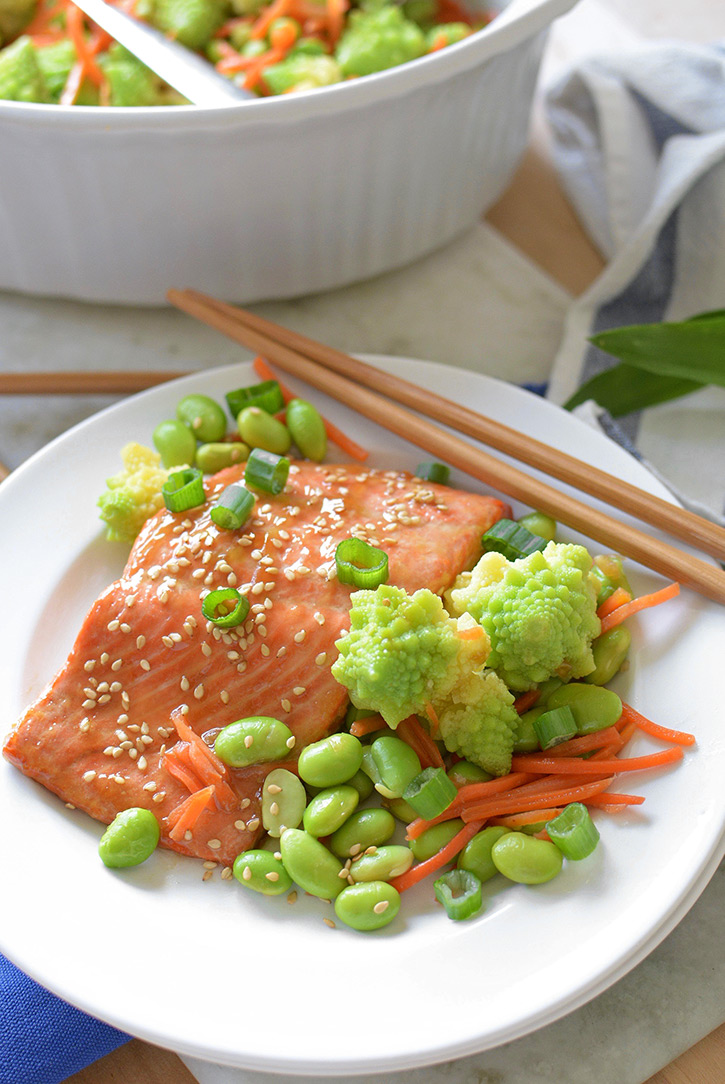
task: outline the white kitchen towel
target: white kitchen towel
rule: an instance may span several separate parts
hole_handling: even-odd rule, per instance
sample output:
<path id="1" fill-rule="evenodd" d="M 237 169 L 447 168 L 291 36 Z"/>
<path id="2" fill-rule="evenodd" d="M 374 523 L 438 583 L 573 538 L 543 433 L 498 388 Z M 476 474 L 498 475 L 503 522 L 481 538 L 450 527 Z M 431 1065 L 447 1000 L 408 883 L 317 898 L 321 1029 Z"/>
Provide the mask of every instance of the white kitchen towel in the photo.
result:
<path id="1" fill-rule="evenodd" d="M 554 138 L 554 157 L 564 186 L 587 232 L 608 260 L 606 268 L 568 313 L 562 344 L 554 364 L 548 394 L 553 401 L 563 403 L 583 382 L 617 361 L 586 342 L 590 335 L 609 328 L 636 323 L 683 319 L 699 312 L 725 307 L 725 43 L 706 46 L 673 41 L 629 42 L 613 51 L 579 60 L 547 93 L 546 107 Z M 620 420 L 617 427 L 636 452 L 646 459 L 684 500 L 718 520 L 725 509 L 725 388 L 709 388 Z"/>

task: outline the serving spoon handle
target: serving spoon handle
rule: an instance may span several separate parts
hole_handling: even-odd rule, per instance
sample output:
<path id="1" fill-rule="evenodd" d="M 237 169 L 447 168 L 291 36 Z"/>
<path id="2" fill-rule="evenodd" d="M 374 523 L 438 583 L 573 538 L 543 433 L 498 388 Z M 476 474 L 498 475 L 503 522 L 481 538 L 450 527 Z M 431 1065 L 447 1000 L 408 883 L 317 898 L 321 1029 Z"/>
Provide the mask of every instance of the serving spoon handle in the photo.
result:
<path id="1" fill-rule="evenodd" d="M 74 0 L 77 6 L 95 23 L 193 104 L 211 107 L 236 105 L 256 97 L 216 71 L 208 61 L 176 42 L 169 39 L 160 31 L 102 0 Z"/>

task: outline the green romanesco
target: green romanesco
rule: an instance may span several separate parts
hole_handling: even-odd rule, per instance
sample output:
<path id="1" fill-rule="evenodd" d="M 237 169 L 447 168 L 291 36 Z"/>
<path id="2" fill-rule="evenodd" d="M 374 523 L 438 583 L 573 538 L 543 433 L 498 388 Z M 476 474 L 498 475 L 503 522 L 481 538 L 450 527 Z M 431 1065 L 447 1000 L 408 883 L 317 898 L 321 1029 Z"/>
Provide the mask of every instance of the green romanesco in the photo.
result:
<path id="1" fill-rule="evenodd" d="M 333 676 L 348 688 L 353 704 L 379 712 L 392 728 L 412 713 L 424 713 L 427 704 L 444 700 L 470 670 L 484 666 L 489 647 L 485 635 L 461 640 L 457 622 L 448 615 L 439 596 L 423 588 L 410 596 L 403 589 L 381 584 L 376 590 L 361 590 L 351 596 L 350 631 L 336 643 L 341 655 L 332 667 Z"/>
<path id="2" fill-rule="evenodd" d="M 399 7 L 391 4 L 378 9 L 354 10 L 350 15 L 347 29 L 343 33 L 336 47 L 335 55 L 344 76 L 363 76 L 405 63 L 423 55 L 428 50 L 425 35 L 415 23 L 405 18 Z"/>
<path id="3" fill-rule="evenodd" d="M 108 490 L 101 495 L 98 501 L 101 519 L 107 524 L 106 538 L 111 541 L 133 542 L 147 519 L 157 512 L 164 504 L 161 490 L 170 473 L 160 466 L 160 456 L 151 449 L 136 443 L 129 443 L 120 451 L 124 469 L 107 480 Z"/>
<path id="4" fill-rule="evenodd" d="M 510 770 L 512 753 L 519 717 L 513 706 L 514 698 L 504 683 L 493 670 L 474 671 L 463 686 L 456 688 L 443 705 L 436 705 L 440 734 L 449 752 L 455 752 L 494 775 L 504 775 Z"/>
<path id="5" fill-rule="evenodd" d="M 594 669 L 591 642 L 600 633 L 600 622 L 596 615 L 596 586 L 590 574 L 592 559 L 583 546 L 551 542 L 544 549 L 512 563 L 497 552 L 486 553 L 472 571 L 461 574 L 446 597 L 452 612 L 457 615 L 467 612 L 483 626 L 491 641 L 491 652 L 488 663 L 512 690 L 525 691 L 555 675 L 565 680 L 584 676 Z"/>

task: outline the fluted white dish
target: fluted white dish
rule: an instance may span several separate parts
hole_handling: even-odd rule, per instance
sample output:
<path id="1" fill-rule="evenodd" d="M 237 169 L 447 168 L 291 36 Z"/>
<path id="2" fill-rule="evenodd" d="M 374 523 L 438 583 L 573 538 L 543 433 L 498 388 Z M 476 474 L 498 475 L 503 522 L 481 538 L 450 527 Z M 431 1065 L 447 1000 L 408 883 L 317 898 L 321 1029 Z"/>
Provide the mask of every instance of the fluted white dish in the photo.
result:
<path id="1" fill-rule="evenodd" d="M 576 0 L 512 0 L 487 28 L 448 48 L 393 69 L 321 89 L 215 108 L 194 106 L 139 108 L 68 107 L 0 101 L 0 289 L 102 302 L 161 304 L 169 286 L 191 286 L 237 302 L 291 297 L 348 284 L 403 265 L 453 239 L 471 226 L 505 189 L 525 147 L 536 79 L 548 26 Z"/>

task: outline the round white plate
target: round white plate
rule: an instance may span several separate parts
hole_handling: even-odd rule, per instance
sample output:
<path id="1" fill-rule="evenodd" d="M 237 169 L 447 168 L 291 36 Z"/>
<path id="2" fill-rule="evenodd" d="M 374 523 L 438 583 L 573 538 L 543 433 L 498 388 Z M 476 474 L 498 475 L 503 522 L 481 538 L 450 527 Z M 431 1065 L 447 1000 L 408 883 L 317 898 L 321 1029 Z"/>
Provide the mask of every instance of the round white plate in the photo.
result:
<path id="1" fill-rule="evenodd" d="M 252 1069 L 315 1075 L 373 1072 L 422 1065 L 489 1048 L 553 1021 L 602 991 L 650 952 L 695 902 L 723 854 L 725 753 L 720 702 L 711 692 L 725 656 L 725 625 L 722 609 L 686 591 L 677 600 L 634 619 L 631 669 L 617 679 L 623 696 L 637 708 L 663 724 L 696 732 L 698 744 L 675 769 L 625 776 L 617 788 L 646 795 L 645 805 L 614 817 L 598 816 L 603 843 L 588 861 L 568 864 L 559 879 L 538 888 L 488 883 L 482 916 L 463 924 L 448 921 L 425 884 L 406 894 L 401 915 L 385 930 L 369 936 L 325 925 L 328 907 L 315 899 L 258 898 L 216 874 L 203 883 L 201 863 L 160 852 L 140 868 L 116 873 L 103 868 L 95 850 L 102 826 L 63 804 L 3 761 L 0 767 L 0 947 L 18 966 L 68 1001 L 137 1036 L 191 1055 Z M 155 388 L 106 411 L 55 440 L 0 487 L 2 621 L 0 627 L 2 729 L 5 733 L 64 660 L 93 597 L 121 571 L 127 551 L 103 541 L 94 503 L 107 477 L 119 469 L 119 448 L 130 439 L 148 443 L 156 422 L 172 414 L 181 394 L 197 389 L 215 395 L 255 379 L 247 363 Z M 632 458 L 576 419 L 525 391 L 472 373 L 414 360 L 374 359 L 379 365 L 483 411 L 662 496 L 667 494 Z M 412 468 L 427 456 L 297 382 L 298 389 L 371 450 L 371 466 Z M 639 593 L 662 582 L 637 567 L 632 576 Z M 641 736 L 631 746 L 636 753 L 661 746 Z M 478 489 L 460 474 L 453 483 Z"/>

